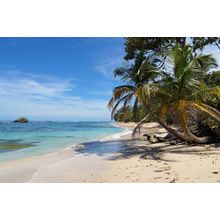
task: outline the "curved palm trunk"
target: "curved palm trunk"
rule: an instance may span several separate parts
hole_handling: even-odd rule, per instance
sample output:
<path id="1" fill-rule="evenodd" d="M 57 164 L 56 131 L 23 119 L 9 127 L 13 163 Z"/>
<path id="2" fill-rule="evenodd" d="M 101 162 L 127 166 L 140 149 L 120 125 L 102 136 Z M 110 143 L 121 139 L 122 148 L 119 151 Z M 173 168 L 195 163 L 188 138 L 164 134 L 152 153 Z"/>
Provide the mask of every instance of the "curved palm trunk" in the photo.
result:
<path id="1" fill-rule="evenodd" d="M 201 144 L 206 143 L 208 142 L 209 138 L 207 137 L 198 137 L 191 132 L 188 126 L 187 115 L 186 111 L 188 106 L 186 104 L 182 109 L 180 105 L 178 109 L 177 107 L 177 114 L 178 114 L 181 126 L 184 131 L 185 140 L 188 142 L 192 142 Z"/>
<path id="2" fill-rule="evenodd" d="M 188 142 L 192 142 L 196 143 L 203 144 L 207 143 L 209 139 L 208 137 L 198 137 L 193 134 L 190 130 L 187 124 L 185 124 L 181 127 L 183 127 L 184 131 L 185 140 Z"/>
<path id="3" fill-rule="evenodd" d="M 166 124 L 165 122 L 158 119 L 158 123 L 170 133 L 173 134 L 173 135 L 181 140 L 186 141 L 185 137 L 184 137 L 183 133 L 179 132 L 175 129 L 167 125 Z"/>
<path id="4" fill-rule="evenodd" d="M 203 144 L 207 143 L 209 141 L 209 137 L 198 137 L 196 136 L 192 133 L 191 132 L 188 127 L 187 125 L 185 129 L 186 133 L 186 139 L 188 139 L 188 142 L 192 142 L 196 143 Z"/>
<path id="5" fill-rule="evenodd" d="M 185 137 L 184 137 L 183 133 L 179 132 L 175 129 L 167 125 L 164 120 L 164 116 L 167 112 L 167 108 L 166 108 L 164 109 L 163 110 L 162 115 L 159 119 L 159 117 L 155 115 L 153 115 L 154 120 L 156 121 L 165 129 L 170 133 L 181 140 L 186 141 Z M 151 111 L 146 105 L 145 108 L 148 112 L 152 112 Z"/>
<path id="6" fill-rule="evenodd" d="M 205 104 L 201 103 L 202 104 L 191 103 L 191 106 L 201 111 L 205 112 L 210 115 L 210 116 L 214 118 L 219 122 L 220 122 L 220 112 L 214 108 Z M 196 143 L 207 143 L 209 139 L 208 137 L 198 137 L 191 133 L 191 130 L 190 132 L 189 128 L 185 122 L 184 126 L 184 130 L 186 133 L 186 134 L 189 138 L 191 140 Z"/>
<path id="7" fill-rule="evenodd" d="M 201 137 L 201 138 L 196 136 L 190 132 L 189 128 L 187 126 L 184 130 L 187 132 L 183 133 L 179 132 L 175 129 L 167 125 L 166 124 L 164 121 L 158 121 L 158 123 L 170 133 L 174 135 L 176 137 L 183 141 L 190 142 L 198 143 L 203 144 L 208 142 L 208 137 Z"/>
<path id="8" fill-rule="evenodd" d="M 162 117 L 160 117 L 160 118 L 155 115 L 153 115 L 154 120 L 156 121 L 165 129 L 170 133 L 176 137 L 183 141 L 194 143 L 203 144 L 207 143 L 209 141 L 209 137 L 198 137 L 193 134 L 190 130 L 187 124 L 188 123 L 181 123 L 182 126 L 181 127 L 183 128 L 184 132 L 180 132 L 170 126 L 168 126 L 164 120 L 164 116 L 167 112 L 167 109 L 163 109 Z M 205 113 L 206 112 L 212 116 L 217 119 L 220 119 L 220 112 L 219 112 L 215 109 L 211 107 L 210 106 L 210 111 L 213 113 L 211 113 L 206 109 Z M 184 113 L 182 117 L 181 115 L 180 120 L 185 120 L 185 118 L 182 118 L 186 115 Z M 146 105 L 145 108 L 148 112 L 152 112 L 151 111 Z M 198 109 L 200 107 L 194 106 L 193 104 L 191 105 Z M 208 106 L 204 105 L 204 108 Z M 201 112 L 201 107 L 200 110 Z"/>
<path id="9" fill-rule="evenodd" d="M 166 123 L 162 121 L 158 121 L 158 123 L 170 133 L 174 135 L 176 137 L 183 141 L 190 142 L 198 143 L 203 144 L 208 142 L 208 137 L 203 137 L 201 138 L 196 136 L 192 134 L 188 128 L 187 129 L 187 133 L 184 134 L 184 133 L 179 132 L 175 129 L 167 125 L 166 124 Z"/>
<path id="10" fill-rule="evenodd" d="M 182 111 L 178 110 L 178 114 L 180 119 L 180 123 L 182 128 L 184 131 L 183 133 L 179 132 L 175 129 L 167 125 L 166 124 L 164 120 L 166 114 L 168 110 L 168 106 L 165 106 L 161 108 L 161 116 L 159 120 L 158 121 L 160 124 L 162 126 L 169 132 L 178 138 L 184 141 L 188 142 L 192 142 L 201 144 L 209 142 L 208 141 L 208 137 L 198 137 L 193 134 L 190 130 L 187 124 L 186 116 L 185 111 L 186 110 Z"/>
<path id="11" fill-rule="evenodd" d="M 185 141 L 185 138 L 183 134 L 179 132 L 175 129 L 167 125 L 166 124 L 163 120 L 160 120 L 157 116 L 153 116 L 153 117 L 155 120 L 156 121 L 165 129 L 170 133 L 177 137 L 178 138 L 184 141 Z M 140 121 L 134 129 L 132 133 L 132 137 L 134 137 L 136 132 L 139 131 L 140 133 L 140 128 L 142 123 L 144 123 L 144 121 L 150 116 L 148 115 Z"/>

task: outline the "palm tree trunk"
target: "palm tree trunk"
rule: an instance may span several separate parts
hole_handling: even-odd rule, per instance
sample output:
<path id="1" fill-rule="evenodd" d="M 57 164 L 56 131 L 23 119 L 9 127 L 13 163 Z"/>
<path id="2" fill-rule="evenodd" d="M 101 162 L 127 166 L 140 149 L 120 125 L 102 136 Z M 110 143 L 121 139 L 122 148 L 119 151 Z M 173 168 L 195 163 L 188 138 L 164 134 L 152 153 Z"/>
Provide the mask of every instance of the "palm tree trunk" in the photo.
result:
<path id="1" fill-rule="evenodd" d="M 198 137 L 193 134 L 190 130 L 188 126 L 188 120 L 186 108 L 180 108 L 180 105 L 178 109 L 177 107 L 177 111 L 176 109 L 179 118 L 179 122 L 181 126 L 182 130 L 183 128 L 184 134 L 183 132 L 186 141 L 189 142 L 199 143 L 200 144 L 207 143 L 209 139 L 208 137 Z"/>
<path id="2" fill-rule="evenodd" d="M 185 125 L 184 130 L 186 132 L 180 132 L 170 126 L 168 126 L 164 120 L 159 118 L 155 115 L 153 115 L 154 120 L 156 121 L 165 129 L 171 134 L 175 136 L 177 138 L 185 142 L 196 143 L 200 144 L 204 144 L 208 142 L 208 137 L 198 137 L 193 134 L 192 134 L 187 125 Z M 151 111 L 146 105 L 145 107 L 148 112 L 152 112 Z"/>
<path id="3" fill-rule="evenodd" d="M 178 132 L 177 130 L 165 124 L 167 123 L 164 122 L 159 120 L 158 123 L 170 133 L 174 135 L 176 137 L 183 141 L 192 143 L 192 142 L 194 143 L 203 144 L 208 142 L 208 137 L 201 137 L 201 138 L 196 136 L 191 133 L 188 127 L 184 130 L 188 131 L 185 133 Z"/>
<path id="4" fill-rule="evenodd" d="M 170 133 L 176 137 L 183 141 L 187 141 L 186 140 L 184 136 L 183 133 L 179 132 L 175 129 L 167 125 L 166 124 L 165 122 L 158 119 L 157 122 L 165 129 Z"/>
<path id="5" fill-rule="evenodd" d="M 153 114 L 152 116 L 156 122 L 157 122 L 166 130 L 177 138 L 183 141 L 187 141 L 186 140 L 183 134 L 179 132 L 175 129 L 167 125 L 166 124 L 164 120 L 159 118 L 158 116 Z M 150 112 L 152 111 L 146 106 L 144 106 L 147 111 Z"/>

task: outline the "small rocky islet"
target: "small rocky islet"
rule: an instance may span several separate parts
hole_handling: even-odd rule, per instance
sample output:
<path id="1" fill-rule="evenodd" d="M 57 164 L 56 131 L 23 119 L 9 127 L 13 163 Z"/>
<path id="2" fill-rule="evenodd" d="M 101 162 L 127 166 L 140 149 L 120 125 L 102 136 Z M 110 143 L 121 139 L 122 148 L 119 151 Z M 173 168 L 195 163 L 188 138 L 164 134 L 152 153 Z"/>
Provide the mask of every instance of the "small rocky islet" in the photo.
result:
<path id="1" fill-rule="evenodd" d="M 24 117 L 20 117 L 22 118 L 19 118 L 13 121 L 16 123 L 28 123 L 30 121 L 26 118 Z"/>

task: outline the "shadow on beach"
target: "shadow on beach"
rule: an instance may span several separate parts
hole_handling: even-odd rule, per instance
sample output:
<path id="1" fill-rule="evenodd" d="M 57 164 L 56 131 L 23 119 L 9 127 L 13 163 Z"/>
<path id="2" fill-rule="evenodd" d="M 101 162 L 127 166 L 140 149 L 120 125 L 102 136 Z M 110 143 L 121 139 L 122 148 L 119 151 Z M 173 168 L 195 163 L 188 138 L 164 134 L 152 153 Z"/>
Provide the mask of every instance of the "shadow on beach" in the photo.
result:
<path id="1" fill-rule="evenodd" d="M 197 156 L 207 155 L 220 154 L 220 144 L 212 145 L 182 145 L 184 144 L 171 145 L 168 143 L 158 143 L 152 144 L 147 141 L 136 139 L 131 140 L 119 140 L 103 141 L 99 141 L 83 143 L 74 148 L 74 152 L 81 153 L 87 155 L 95 154 L 101 156 L 110 156 L 106 158 L 109 160 L 113 160 L 128 159 L 138 155 L 142 159 L 146 159 L 166 161 L 174 162 L 177 160 L 170 160 L 163 158 L 167 154 L 172 154 L 199 155 Z"/>

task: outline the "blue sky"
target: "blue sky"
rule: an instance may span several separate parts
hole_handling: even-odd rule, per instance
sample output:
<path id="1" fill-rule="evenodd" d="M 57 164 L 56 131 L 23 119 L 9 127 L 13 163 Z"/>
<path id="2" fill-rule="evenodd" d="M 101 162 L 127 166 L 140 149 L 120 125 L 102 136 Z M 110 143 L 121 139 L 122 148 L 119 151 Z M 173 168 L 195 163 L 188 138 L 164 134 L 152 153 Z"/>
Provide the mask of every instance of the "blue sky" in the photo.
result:
<path id="1" fill-rule="evenodd" d="M 0 38 L 0 107 L 0 119 L 13 119 L 17 117 L 24 116 L 34 120 L 66 120 L 70 121 L 91 120 L 110 120 L 110 113 L 107 107 L 107 103 L 111 95 L 112 88 L 120 83 L 113 78 L 113 69 L 118 66 L 122 65 L 124 52 L 123 38 Z"/>
<path id="2" fill-rule="evenodd" d="M 124 38 L 0 38 L 0 119 L 4 120 L 13 119 L 23 116 L 30 118 L 32 120 L 60 120 L 65 121 L 110 120 L 110 113 L 107 108 L 107 104 L 114 86 L 121 83 L 113 78 L 113 69 L 122 65 L 124 53 Z M 216 47 L 209 47 L 203 52 L 214 54 L 219 62 L 220 52 Z"/>

